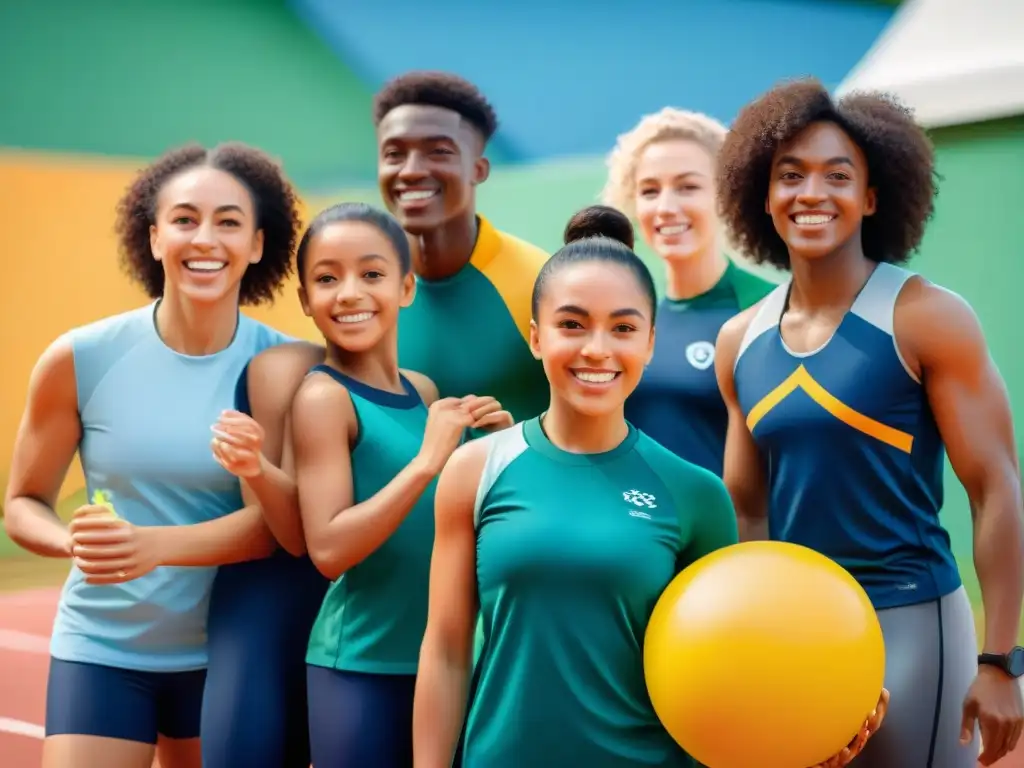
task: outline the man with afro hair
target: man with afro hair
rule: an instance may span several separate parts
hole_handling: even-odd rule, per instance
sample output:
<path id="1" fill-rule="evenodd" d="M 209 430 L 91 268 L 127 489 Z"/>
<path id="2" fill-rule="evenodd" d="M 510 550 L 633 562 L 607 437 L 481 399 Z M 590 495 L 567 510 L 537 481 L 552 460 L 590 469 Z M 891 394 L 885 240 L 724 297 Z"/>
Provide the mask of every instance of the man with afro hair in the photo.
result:
<path id="1" fill-rule="evenodd" d="M 410 236 L 418 292 L 411 306 L 402 311 L 399 326 L 399 359 L 403 367 L 424 373 L 437 384 L 441 397 L 475 395 L 495 397 L 518 421 L 538 415 L 547 403 L 548 387 L 540 364 L 529 350 L 530 298 L 536 277 L 547 256 L 541 249 L 499 230 L 476 210 L 476 187 L 487 180 L 490 168 L 485 148 L 499 125 L 493 107 L 474 85 L 451 73 L 415 70 L 387 82 L 373 100 L 373 115 L 378 141 L 378 180 L 383 202 Z"/>

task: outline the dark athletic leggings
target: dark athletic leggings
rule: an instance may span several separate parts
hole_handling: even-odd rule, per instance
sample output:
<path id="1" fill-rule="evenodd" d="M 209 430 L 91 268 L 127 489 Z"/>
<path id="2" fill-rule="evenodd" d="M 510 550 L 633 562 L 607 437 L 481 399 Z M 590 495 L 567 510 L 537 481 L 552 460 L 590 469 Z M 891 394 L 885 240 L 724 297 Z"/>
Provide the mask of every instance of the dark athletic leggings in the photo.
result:
<path id="1" fill-rule="evenodd" d="M 412 768 L 412 713 L 416 675 L 391 675 L 348 672 L 310 665 L 307 669 L 309 728 L 313 768 Z"/>
<path id="2" fill-rule="evenodd" d="M 305 658 L 309 635 L 329 583 L 314 567 L 308 557 L 296 558 L 281 552 L 269 558 L 220 568 L 214 583 L 208 623 L 209 662 L 203 701 L 201 725 L 203 768 L 309 768 L 309 758 Z"/>
<path id="3" fill-rule="evenodd" d="M 885 684 L 891 695 L 889 708 L 883 725 L 868 743 L 865 749 L 851 764 L 851 768 L 975 768 L 979 749 L 978 735 L 966 747 L 959 744 L 963 700 L 977 672 L 977 648 L 973 614 L 965 590 L 961 588 L 939 600 L 878 611 L 886 648 Z"/>

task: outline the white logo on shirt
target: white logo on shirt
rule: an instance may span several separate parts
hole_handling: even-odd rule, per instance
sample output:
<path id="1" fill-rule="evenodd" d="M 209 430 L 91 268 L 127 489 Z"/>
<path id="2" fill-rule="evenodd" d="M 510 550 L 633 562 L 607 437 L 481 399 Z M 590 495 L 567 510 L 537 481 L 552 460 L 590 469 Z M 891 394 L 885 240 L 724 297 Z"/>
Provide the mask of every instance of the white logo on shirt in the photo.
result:
<path id="1" fill-rule="evenodd" d="M 624 500 L 638 507 L 644 507 L 652 509 L 657 507 L 656 500 L 654 495 L 638 491 L 634 489 L 623 493 Z"/>
<path id="2" fill-rule="evenodd" d="M 706 370 L 713 364 L 715 355 L 715 348 L 712 343 L 705 341 L 698 341 L 688 345 L 685 351 L 685 355 L 688 362 L 695 368 L 699 370 Z"/>

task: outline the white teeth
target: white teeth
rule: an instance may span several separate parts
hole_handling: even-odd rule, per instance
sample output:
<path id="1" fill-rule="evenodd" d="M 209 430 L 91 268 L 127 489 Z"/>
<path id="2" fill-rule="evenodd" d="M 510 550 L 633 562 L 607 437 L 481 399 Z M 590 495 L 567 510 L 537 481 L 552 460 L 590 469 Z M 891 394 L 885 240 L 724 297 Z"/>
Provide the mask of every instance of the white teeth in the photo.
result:
<path id="1" fill-rule="evenodd" d="M 830 215 L 817 214 L 811 215 L 803 214 L 799 214 L 794 217 L 795 221 L 799 225 L 818 225 L 827 223 L 833 220 L 836 216 Z"/>
<path id="2" fill-rule="evenodd" d="M 659 234 L 666 236 L 671 236 L 686 233 L 690 228 L 690 224 L 680 224 L 678 225 L 669 225 L 663 226 L 658 229 Z"/>
<path id="3" fill-rule="evenodd" d="M 216 272 L 227 266 L 225 262 L 210 260 L 191 260 L 185 262 L 185 266 L 190 270 L 200 272 Z"/>
<path id="4" fill-rule="evenodd" d="M 363 322 L 370 320 L 375 314 L 371 312 L 363 312 L 361 313 L 334 317 L 336 321 L 342 323 L 347 324 Z"/>
<path id="5" fill-rule="evenodd" d="M 399 199 L 403 201 L 418 201 L 428 199 L 432 197 L 436 194 L 436 190 L 409 190 L 399 193 Z"/>
<path id="6" fill-rule="evenodd" d="M 611 381 L 615 378 L 616 374 L 615 372 L 574 372 L 574 374 L 579 380 L 590 383 L 607 383 Z"/>

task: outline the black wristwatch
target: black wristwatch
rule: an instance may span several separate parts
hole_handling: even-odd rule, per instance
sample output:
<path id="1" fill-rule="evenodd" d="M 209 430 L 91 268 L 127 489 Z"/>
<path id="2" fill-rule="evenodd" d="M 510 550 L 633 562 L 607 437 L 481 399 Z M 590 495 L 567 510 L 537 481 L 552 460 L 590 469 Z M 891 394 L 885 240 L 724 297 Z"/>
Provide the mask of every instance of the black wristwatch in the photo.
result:
<path id="1" fill-rule="evenodd" d="M 994 666 L 998 668 L 1012 678 L 1019 678 L 1024 675 L 1024 647 L 1016 646 L 1007 654 L 981 653 L 978 657 L 978 664 Z"/>

